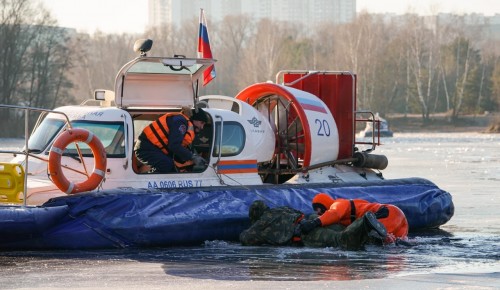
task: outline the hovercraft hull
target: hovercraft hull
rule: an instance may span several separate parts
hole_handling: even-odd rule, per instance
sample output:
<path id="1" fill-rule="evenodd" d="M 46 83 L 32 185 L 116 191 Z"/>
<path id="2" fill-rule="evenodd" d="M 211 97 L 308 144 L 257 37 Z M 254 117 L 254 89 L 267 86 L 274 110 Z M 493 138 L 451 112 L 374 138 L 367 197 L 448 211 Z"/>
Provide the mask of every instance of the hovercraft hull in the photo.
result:
<path id="1" fill-rule="evenodd" d="M 337 198 L 359 198 L 382 203 L 391 203 L 401 208 L 407 217 L 411 231 L 429 228 L 436 228 L 450 220 L 454 212 L 454 207 L 451 195 L 428 180 L 417 178 L 385 180 L 360 184 L 337 183 L 339 184 L 291 185 L 193 188 L 169 190 L 119 189 L 55 198 L 38 207 L 26 207 L 0 206 L 0 249 L 84 249 L 198 245 L 208 240 L 218 240 L 237 241 L 241 231 L 249 227 L 248 209 L 253 200 L 264 199 L 270 207 L 282 206 L 286 205 L 300 210 L 307 214 L 312 213 L 311 200 L 317 192 L 325 192 Z"/>

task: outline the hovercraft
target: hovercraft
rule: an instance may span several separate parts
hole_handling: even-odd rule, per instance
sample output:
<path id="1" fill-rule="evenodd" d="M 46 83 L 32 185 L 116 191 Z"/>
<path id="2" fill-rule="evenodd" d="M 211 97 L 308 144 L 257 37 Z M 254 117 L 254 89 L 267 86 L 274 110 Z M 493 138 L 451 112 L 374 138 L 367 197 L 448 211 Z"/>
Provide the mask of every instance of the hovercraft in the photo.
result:
<path id="1" fill-rule="evenodd" d="M 53 110 L 15 106 L 0 105 L 4 109 L 42 112 L 22 152 L 0 151 L 17 155 L 10 163 L 0 163 L 0 249 L 81 249 L 196 245 L 208 240 L 237 240 L 240 232 L 249 226 L 248 209 L 253 200 L 261 199 L 272 206 L 286 205 L 312 214 L 310 203 L 315 194 L 322 191 L 338 198 L 360 198 L 375 202 L 394 204 L 402 209 L 408 219 L 410 231 L 442 226 L 453 216 L 454 208 L 451 195 L 428 180 L 417 178 L 386 180 L 381 171 L 388 166 L 387 157 L 372 153 L 380 143 L 375 137 L 369 142 L 356 140 L 355 128 L 361 112 L 356 111 L 356 75 L 350 72 L 322 71 L 279 71 L 275 83 L 256 83 L 244 89 L 234 97 L 214 95 L 198 96 L 198 87 L 204 71 L 215 63 L 215 59 L 146 56 L 152 42 L 148 40 L 135 46 L 140 55 L 123 66 L 116 76 L 114 90 L 95 90 L 94 99 L 80 105 L 59 107 Z M 196 166 L 187 172 L 159 173 L 145 172 L 134 154 L 134 144 L 143 128 L 166 112 L 178 112 L 185 106 L 203 108 L 209 120 L 191 146 L 209 162 L 203 166 Z"/>

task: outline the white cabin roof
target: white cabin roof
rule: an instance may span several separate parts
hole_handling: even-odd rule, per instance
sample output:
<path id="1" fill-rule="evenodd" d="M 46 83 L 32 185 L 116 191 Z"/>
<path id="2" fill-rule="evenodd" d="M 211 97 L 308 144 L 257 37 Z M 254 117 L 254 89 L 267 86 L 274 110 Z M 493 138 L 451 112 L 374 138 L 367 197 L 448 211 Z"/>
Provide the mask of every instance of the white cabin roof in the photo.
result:
<path id="1" fill-rule="evenodd" d="M 203 76 L 203 72 L 212 64 L 217 61 L 213 59 L 185 58 L 173 57 L 151 57 L 141 56 L 131 61 L 122 67 L 118 73 L 115 80 L 115 102 L 118 107 L 123 108 L 167 108 L 187 106 L 194 106 L 195 101 L 195 94 L 198 80 Z"/>

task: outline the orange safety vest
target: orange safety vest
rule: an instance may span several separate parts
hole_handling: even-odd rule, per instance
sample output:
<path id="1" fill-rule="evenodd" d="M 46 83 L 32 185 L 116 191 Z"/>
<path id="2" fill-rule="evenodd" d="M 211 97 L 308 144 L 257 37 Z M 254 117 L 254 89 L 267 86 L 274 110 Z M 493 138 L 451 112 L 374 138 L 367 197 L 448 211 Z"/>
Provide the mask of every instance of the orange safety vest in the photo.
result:
<path id="1" fill-rule="evenodd" d="M 336 199 L 331 206 L 320 218 L 323 227 L 325 226 L 337 223 L 347 226 L 351 224 L 352 220 L 351 216 L 354 212 L 355 218 L 361 218 L 367 211 L 375 212 L 383 206 L 387 207 L 389 211 L 389 216 L 378 220 L 386 227 L 388 233 L 393 235 L 397 238 L 405 238 L 408 234 L 409 226 L 406 218 L 403 212 L 397 207 L 393 205 L 387 204 L 372 203 L 365 200 L 356 199 L 351 201 L 346 199 Z M 351 206 L 353 204 L 356 208 L 353 210 Z"/>
<path id="2" fill-rule="evenodd" d="M 164 152 L 165 154 L 169 154 L 167 148 L 169 142 L 168 138 L 170 130 L 167 124 L 167 118 L 174 116 L 181 115 L 187 120 L 188 126 L 182 142 L 182 146 L 185 147 L 189 146 L 193 141 L 195 137 L 194 127 L 192 123 L 187 116 L 181 113 L 167 113 L 151 123 L 151 124 L 144 128 L 143 132 L 149 141 Z"/>

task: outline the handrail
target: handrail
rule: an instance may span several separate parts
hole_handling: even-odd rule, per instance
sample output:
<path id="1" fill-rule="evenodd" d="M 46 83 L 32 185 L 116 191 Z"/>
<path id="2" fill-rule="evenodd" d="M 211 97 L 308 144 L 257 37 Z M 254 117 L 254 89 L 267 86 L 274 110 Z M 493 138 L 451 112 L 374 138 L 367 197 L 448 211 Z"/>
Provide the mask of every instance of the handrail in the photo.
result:
<path id="1" fill-rule="evenodd" d="M 292 86 L 297 83 L 313 75 L 319 74 L 321 72 L 317 71 L 311 71 L 309 72 L 303 76 L 297 79 L 290 83 L 284 83 L 284 85 L 288 86 Z"/>
<path id="2" fill-rule="evenodd" d="M 218 148 L 218 156 L 217 160 L 213 165 L 214 168 L 218 165 L 221 159 L 222 143 L 224 121 L 222 116 L 220 115 L 215 115 L 215 118 L 217 118 L 221 120 L 220 127 L 220 132 Z"/>
<path id="3" fill-rule="evenodd" d="M 372 141 L 370 142 L 365 142 L 355 141 L 355 144 L 358 144 L 371 145 L 371 149 L 368 149 L 364 151 L 368 153 L 374 151 L 377 145 L 380 145 L 380 131 L 377 125 L 377 136 L 378 138 L 376 142 L 375 138 L 376 134 L 375 136 L 376 129 L 375 125 L 377 124 L 378 126 L 379 122 L 375 118 L 375 116 L 373 112 L 366 110 L 362 110 L 360 111 L 354 111 L 355 115 L 362 114 L 370 114 L 372 118 L 364 119 L 359 119 L 355 118 L 356 123 L 357 122 L 367 122 L 365 123 L 371 122 L 372 124 L 371 129 L 372 127 Z"/>
<path id="4" fill-rule="evenodd" d="M 13 105 L 8 105 L 0 104 L 0 109 L 10 109 L 23 110 L 25 115 L 25 124 L 24 128 L 25 132 L 24 137 L 24 151 L 18 151 L 4 150 L 0 149 L 0 153 L 21 154 L 25 155 L 25 160 L 24 173 L 25 171 L 24 180 L 23 202 L 23 206 L 26 206 L 27 198 L 27 188 L 28 164 L 28 157 L 31 155 L 28 148 L 29 134 L 29 113 L 33 111 L 34 112 L 42 112 L 37 121 L 33 129 L 34 130 L 39 126 L 43 117 L 47 113 L 53 113 L 60 114 L 64 116 L 68 127 L 71 128 L 71 124 L 68 117 L 65 113 L 48 109 L 39 108 Z"/>
<path id="5" fill-rule="evenodd" d="M 358 158 L 353 157 L 351 158 L 339 159 L 337 160 L 329 161 L 316 164 L 305 167 L 296 168 L 276 169 L 268 169 L 270 168 L 263 169 L 259 169 L 258 172 L 260 174 L 266 173 L 269 174 L 290 174 L 305 173 L 311 170 L 320 168 L 328 166 L 332 166 L 338 164 L 342 164 L 353 163 L 359 160 L 358 159 Z"/>
<path id="6" fill-rule="evenodd" d="M 317 71 L 311 70 L 313 71 L 301 70 L 281 70 L 276 74 L 275 81 L 278 84 L 282 84 L 286 86 L 292 86 L 298 82 L 299 82 L 311 76 L 319 74 L 336 74 L 349 75 L 353 75 L 353 73 L 349 71 Z M 285 73 L 294 73 L 303 74 L 305 75 L 296 80 L 290 83 L 284 83 L 280 81 Z"/>

